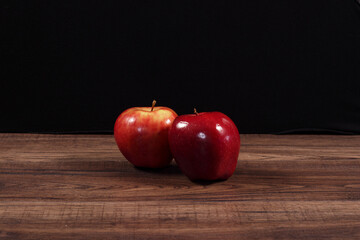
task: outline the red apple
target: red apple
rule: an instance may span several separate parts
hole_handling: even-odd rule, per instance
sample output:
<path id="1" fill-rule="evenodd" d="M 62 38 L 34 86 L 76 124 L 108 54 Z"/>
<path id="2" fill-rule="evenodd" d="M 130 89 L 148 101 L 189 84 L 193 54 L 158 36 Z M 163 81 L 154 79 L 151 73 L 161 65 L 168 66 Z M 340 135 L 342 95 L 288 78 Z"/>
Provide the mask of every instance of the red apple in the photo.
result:
<path id="1" fill-rule="evenodd" d="M 115 122 L 114 131 L 114 136 L 119 149 L 126 159 L 134 165 L 138 167 L 159 168 L 163 167 L 169 164 L 173 158 L 168 143 L 168 132 L 173 122 L 177 115 L 172 109 L 165 107 L 154 107 L 156 102 L 154 99 L 152 107 L 136 107 L 128 109 L 121 113 Z"/>
<path id="2" fill-rule="evenodd" d="M 240 136 L 237 128 L 231 119 L 224 114 L 219 112 L 211 112 L 197 113 L 195 109 L 195 114 L 178 116 L 174 121 L 169 133 L 169 140 L 170 148 L 176 162 L 183 173 L 191 180 L 208 180 L 227 179 L 233 174 L 235 170 L 240 149 Z"/>

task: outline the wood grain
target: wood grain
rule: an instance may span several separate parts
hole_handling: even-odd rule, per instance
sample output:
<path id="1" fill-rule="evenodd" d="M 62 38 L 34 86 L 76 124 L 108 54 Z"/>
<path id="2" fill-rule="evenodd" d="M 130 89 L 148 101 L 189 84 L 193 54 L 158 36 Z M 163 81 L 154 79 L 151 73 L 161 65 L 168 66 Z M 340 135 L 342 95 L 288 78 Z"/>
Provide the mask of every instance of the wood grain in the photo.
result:
<path id="1" fill-rule="evenodd" d="M 0 134 L 0 239 L 269 239 L 360 239 L 360 136 L 304 135 L 242 135 L 242 146 L 237 168 L 235 174 L 229 180 L 215 183 L 203 182 L 191 182 L 182 174 L 174 163 L 170 167 L 159 170 L 147 170 L 135 168 L 125 160 L 118 150 L 112 135 L 50 135 L 28 134 Z"/>

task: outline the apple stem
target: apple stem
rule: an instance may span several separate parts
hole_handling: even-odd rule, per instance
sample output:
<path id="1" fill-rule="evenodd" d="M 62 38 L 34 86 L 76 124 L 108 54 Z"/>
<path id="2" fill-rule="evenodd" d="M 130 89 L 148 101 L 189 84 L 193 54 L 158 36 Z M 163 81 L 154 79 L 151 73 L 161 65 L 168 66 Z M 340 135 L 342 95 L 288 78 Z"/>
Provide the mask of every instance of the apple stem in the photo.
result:
<path id="1" fill-rule="evenodd" d="M 153 100 L 152 105 L 151 111 L 153 111 L 154 108 L 156 103 L 156 100 Z"/>
<path id="2" fill-rule="evenodd" d="M 197 116 L 198 114 L 198 113 L 196 109 L 197 108 L 194 108 L 194 112 Z"/>

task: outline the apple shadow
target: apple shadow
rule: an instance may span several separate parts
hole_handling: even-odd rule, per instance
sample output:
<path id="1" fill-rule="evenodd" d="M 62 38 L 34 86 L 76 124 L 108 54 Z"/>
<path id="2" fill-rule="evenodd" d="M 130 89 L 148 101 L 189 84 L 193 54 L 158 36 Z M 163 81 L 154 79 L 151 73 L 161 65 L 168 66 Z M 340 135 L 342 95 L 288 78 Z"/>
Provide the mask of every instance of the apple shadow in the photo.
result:
<path id="1" fill-rule="evenodd" d="M 135 169 L 144 172 L 159 175 L 177 175 L 182 174 L 182 173 L 178 166 L 174 164 L 171 164 L 171 165 L 161 168 L 154 168 L 138 167 L 134 166 Z"/>
<path id="2" fill-rule="evenodd" d="M 260 184 L 269 183 L 273 184 L 293 182 L 297 179 L 302 178 L 294 176 L 296 172 L 278 167 L 269 168 L 261 167 L 256 161 L 245 164 L 239 163 L 233 175 L 227 180 L 213 180 L 209 181 L 203 180 L 191 180 L 184 175 L 176 163 L 173 160 L 170 165 L 159 169 L 152 169 L 139 167 L 135 167 L 129 162 L 117 157 L 111 156 L 106 158 L 76 157 L 71 156 L 67 158 L 60 158 L 51 162 L 51 165 L 36 165 L 35 168 L 52 171 L 56 170 L 63 171 L 70 171 L 74 174 L 81 175 L 97 174 L 99 176 L 110 176 L 114 177 L 118 176 L 120 181 L 130 181 L 139 184 L 152 184 L 158 186 L 173 186 L 177 188 L 192 186 L 213 186 L 227 184 L 228 180 L 231 185 L 239 181 L 242 185 L 247 184 Z"/>
<path id="3" fill-rule="evenodd" d="M 185 176 L 185 174 L 183 174 L 177 164 L 173 163 L 171 165 L 161 168 L 154 168 L 138 167 L 134 166 L 135 169 L 142 172 L 157 175 L 184 175 L 185 178 L 190 182 L 188 183 L 193 183 L 197 185 L 207 186 L 221 182 L 225 182 L 226 180 L 227 179 L 209 180 L 191 180 Z"/>
<path id="4" fill-rule="evenodd" d="M 188 180 L 195 184 L 205 186 L 216 184 L 217 183 L 224 182 L 228 179 L 220 179 L 216 180 Z"/>

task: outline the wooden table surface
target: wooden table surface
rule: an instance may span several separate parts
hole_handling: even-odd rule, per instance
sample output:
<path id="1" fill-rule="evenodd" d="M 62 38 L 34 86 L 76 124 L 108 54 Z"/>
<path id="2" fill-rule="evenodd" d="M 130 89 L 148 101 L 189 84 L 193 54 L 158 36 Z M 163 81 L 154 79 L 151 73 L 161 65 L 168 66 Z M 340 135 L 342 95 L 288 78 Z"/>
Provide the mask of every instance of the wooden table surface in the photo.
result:
<path id="1" fill-rule="evenodd" d="M 136 169 L 121 156 L 112 135 L 49 135 L 27 134 L 0 134 L 0 239 L 203 239 L 360 239 L 360 136 L 304 135 L 242 135 L 242 146 L 236 171 L 229 180 L 215 183 L 195 183 L 190 181 L 182 174 L 174 163 L 170 167 L 156 171 Z"/>

